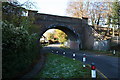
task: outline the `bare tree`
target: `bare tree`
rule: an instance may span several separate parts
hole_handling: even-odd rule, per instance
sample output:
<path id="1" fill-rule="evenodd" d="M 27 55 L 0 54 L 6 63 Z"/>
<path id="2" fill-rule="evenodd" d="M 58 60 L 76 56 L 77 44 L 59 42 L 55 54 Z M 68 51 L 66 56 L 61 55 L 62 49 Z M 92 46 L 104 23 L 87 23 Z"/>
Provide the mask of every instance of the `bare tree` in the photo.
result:
<path id="1" fill-rule="evenodd" d="M 82 1 L 82 2 L 79 0 L 76 1 L 73 1 L 68 3 L 68 7 L 67 7 L 66 11 L 70 16 L 77 17 L 77 18 L 88 17 L 89 20 L 90 18 L 90 22 L 92 25 L 93 26 L 96 28 L 100 26 L 100 22 L 101 23 L 106 21 L 102 21 L 109 16 L 107 15 L 110 14 L 109 11 L 110 13 L 108 3 L 102 2 L 96 2 Z"/>
<path id="2" fill-rule="evenodd" d="M 79 0 L 75 1 L 72 1 L 68 3 L 68 8 L 67 6 L 66 12 L 71 16 L 80 18 L 88 16 L 87 15 L 87 9 L 85 9 L 86 7 L 86 5 L 84 5 L 85 3 Z"/>
<path id="3" fill-rule="evenodd" d="M 36 8 L 36 4 L 35 6 L 36 3 L 34 2 L 30 2 L 32 1 L 28 0 L 22 4 L 20 5 L 23 6 L 24 6 L 28 9 Z"/>
<path id="4" fill-rule="evenodd" d="M 36 3 L 31 1 L 32 0 L 27 0 L 23 3 L 21 3 L 17 0 L 8 0 L 8 3 L 10 3 L 16 6 L 18 6 L 22 7 L 23 6 L 27 8 L 28 9 L 36 8 L 36 4 L 35 6 Z"/>

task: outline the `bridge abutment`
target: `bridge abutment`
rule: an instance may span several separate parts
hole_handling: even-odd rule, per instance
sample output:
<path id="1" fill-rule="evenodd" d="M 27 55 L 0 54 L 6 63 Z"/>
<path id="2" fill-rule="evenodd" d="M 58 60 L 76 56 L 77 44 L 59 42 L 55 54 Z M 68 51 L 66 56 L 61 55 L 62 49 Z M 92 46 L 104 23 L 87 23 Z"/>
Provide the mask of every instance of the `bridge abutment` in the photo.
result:
<path id="1" fill-rule="evenodd" d="M 70 41 L 70 49 L 80 50 L 79 49 L 79 43 L 76 41 Z"/>
<path id="2" fill-rule="evenodd" d="M 71 49 L 79 50 L 80 49 L 79 47 L 80 43 L 77 41 L 69 41 L 65 43 L 65 46 L 69 47 Z"/>

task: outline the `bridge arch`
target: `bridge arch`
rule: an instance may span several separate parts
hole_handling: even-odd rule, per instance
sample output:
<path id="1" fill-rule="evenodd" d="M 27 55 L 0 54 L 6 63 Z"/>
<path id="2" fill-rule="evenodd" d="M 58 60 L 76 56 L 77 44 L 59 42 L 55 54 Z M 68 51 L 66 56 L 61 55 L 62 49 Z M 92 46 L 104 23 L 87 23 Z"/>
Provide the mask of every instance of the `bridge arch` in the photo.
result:
<path id="1" fill-rule="evenodd" d="M 40 34 L 40 38 L 47 30 L 52 29 L 58 29 L 64 32 L 68 37 L 68 42 L 67 40 L 68 45 L 71 49 L 75 49 L 79 50 L 79 49 L 81 45 L 81 41 L 80 37 L 76 31 L 74 30 L 75 29 L 70 26 L 62 24 L 52 24 L 48 26 L 45 26 L 43 30 L 41 30 Z"/>
<path id="2" fill-rule="evenodd" d="M 94 44 L 94 35 L 91 33 L 93 33 L 93 29 L 88 25 L 88 19 L 83 17 L 82 19 L 70 17 L 65 16 L 61 16 L 48 14 L 38 13 L 38 11 L 30 10 L 28 10 L 28 17 L 33 17 L 34 19 L 33 23 L 34 27 L 34 29 L 32 29 L 32 32 L 36 32 L 34 33 L 38 32 L 36 33 L 40 32 L 40 36 L 46 31 L 51 28 L 58 28 L 63 31 L 63 32 L 67 32 L 66 30 L 64 31 L 65 28 L 65 27 L 70 31 L 71 29 L 72 33 L 76 33 L 74 34 L 78 37 L 77 38 L 73 37 L 75 38 L 73 39 L 77 39 L 72 42 L 78 44 L 80 49 L 92 49 Z M 64 27 L 64 29 L 62 29 L 60 28 L 63 27 Z M 61 26 L 62 27 L 58 27 L 59 26 Z M 72 37 L 71 38 L 72 40 Z"/>

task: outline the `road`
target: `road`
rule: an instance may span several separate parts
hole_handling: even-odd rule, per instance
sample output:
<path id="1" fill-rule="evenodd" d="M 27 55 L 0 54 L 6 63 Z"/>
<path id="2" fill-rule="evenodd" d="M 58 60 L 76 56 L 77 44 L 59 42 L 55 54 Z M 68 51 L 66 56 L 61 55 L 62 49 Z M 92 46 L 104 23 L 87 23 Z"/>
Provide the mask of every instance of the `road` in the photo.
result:
<path id="1" fill-rule="evenodd" d="M 65 49 L 56 47 L 52 47 L 48 46 L 49 47 L 45 47 L 42 49 L 43 51 L 48 53 L 48 52 L 61 55 L 71 58 L 74 56 L 72 56 L 74 52 L 76 54 L 75 59 L 78 60 L 82 61 L 83 55 L 84 54 L 86 54 L 87 58 L 86 64 L 92 64 L 90 63 L 94 62 L 97 69 L 101 72 L 110 80 L 114 80 L 119 78 L 120 76 L 119 70 L 118 69 L 120 65 L 118 62 L 119 62 L 118 59 L 120 59 L 120 58 L 103 55 L 100 55 L 88 52 L 76 51 L 78 50 Z M 65 52 L 65 54 L 62 53 Z"/>

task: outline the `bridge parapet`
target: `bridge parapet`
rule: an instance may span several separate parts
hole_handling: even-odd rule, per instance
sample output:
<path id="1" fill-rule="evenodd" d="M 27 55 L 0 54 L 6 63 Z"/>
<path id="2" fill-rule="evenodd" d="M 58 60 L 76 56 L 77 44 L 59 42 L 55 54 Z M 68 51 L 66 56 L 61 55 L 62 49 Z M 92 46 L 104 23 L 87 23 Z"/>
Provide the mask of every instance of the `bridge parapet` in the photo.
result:
<path id="1" fill-rule="evenodd" d="M 33 11 L 29 10 L 28 12 L 28 16 L 34 16 L 36 20 L 39 20 L 50 21 L 63 22 L 68 23 L 81 24 L 82 23 L 82 19 L 70 17 L 63 16 L 53 15 L 48 14 L 38 13 L 38 11 Z"/>
<path id="2" fill-rule="evenodd" d="M 36 17 L 37 18 L 38 18 L 42 20 L 49 20 L 54 21 L 52 20 L 57 21 L 61 21 L 64 22 L 62 21 L 66 22 L 77 23 L 77 24 L 81 22 L 83 20 L 76 18 L 69 17 L 61 16 L 54 15 L 44 14 L 39 13 L 35 15 Z"/>
<path id="3" fill-rule="evenodd" d="M 82 17 L 82 23 L 89 25 L 88 24 L 88 18 L 84 17 Z"/>

